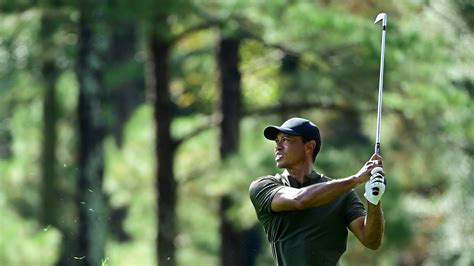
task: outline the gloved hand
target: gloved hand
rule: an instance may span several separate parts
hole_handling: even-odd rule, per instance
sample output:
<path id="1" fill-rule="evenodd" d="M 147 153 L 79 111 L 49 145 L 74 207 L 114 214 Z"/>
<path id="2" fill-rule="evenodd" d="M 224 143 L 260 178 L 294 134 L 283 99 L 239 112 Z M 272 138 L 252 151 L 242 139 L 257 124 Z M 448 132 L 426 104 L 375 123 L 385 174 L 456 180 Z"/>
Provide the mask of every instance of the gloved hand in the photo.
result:
<path id="1" fill-rule="evenodd" d="M 372 177 L 365 183 L 365 190 L 364 197 L 371 203 L 375 205 L 377 205 L 385 191 L 385 186 L 386 182 L 384 176 L 382 175 L 383 171 L 383 168 L 379 167 L 377 167 L 371 170 Z"/>

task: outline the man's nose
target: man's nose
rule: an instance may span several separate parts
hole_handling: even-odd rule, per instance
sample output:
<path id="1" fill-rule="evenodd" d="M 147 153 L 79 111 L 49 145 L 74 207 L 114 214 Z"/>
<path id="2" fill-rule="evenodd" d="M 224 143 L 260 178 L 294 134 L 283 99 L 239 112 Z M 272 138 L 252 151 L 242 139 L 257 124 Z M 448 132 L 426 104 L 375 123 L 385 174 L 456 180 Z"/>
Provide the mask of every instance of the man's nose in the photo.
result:
<path id="1" fill-rule="evenodd" d="M 275 141 L 275 150 L 278 150 L 282 148 L 282 141 L 276 140 Z"/>

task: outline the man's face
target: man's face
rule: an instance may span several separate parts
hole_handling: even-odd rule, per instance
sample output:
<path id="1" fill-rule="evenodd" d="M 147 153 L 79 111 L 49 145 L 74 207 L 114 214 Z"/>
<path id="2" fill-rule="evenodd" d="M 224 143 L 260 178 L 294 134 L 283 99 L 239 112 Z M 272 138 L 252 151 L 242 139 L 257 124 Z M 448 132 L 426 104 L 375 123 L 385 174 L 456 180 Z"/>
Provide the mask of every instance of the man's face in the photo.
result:
<path id="1" fill-rule="evenodd" d="M 275 150 L 274 148 L 275 156 L 275 160 L 278 168 L 291 168 L 295 166 L 304 162 L 305 158 L 305 146 L 303 140 L 301 136 L 294 136 L 283 133 L 280 132 L 275 140 Z"/>

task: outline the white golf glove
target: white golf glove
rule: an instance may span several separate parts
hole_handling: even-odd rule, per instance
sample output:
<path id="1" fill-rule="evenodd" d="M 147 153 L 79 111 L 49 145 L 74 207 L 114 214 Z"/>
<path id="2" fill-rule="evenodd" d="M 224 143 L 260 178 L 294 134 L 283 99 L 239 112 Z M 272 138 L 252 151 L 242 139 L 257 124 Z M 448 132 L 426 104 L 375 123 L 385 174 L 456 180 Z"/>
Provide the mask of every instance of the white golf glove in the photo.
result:
<path id="1" fill-rule="evenodd" d="M 382 175 L 383 171 L 383 168 L 379 167 L 375 167 L 371 172 L 372 176 L 371 177 L 365 184 L 365 190 L 364 197 L 371 203 L 375 205 L 377 205 L 382 197 L 385 191 L 385 186 L 386 182 L 384 176 Z"/>

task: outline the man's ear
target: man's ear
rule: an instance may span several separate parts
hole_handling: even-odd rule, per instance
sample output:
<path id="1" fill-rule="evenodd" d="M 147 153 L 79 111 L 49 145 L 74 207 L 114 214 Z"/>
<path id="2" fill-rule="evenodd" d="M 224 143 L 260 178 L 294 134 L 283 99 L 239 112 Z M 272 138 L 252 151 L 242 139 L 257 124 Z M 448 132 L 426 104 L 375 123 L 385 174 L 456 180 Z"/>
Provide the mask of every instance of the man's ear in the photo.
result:
<path id="1" fill-rule="evenodd" d="M 314 150 L 316 149 L 316 141 L 314 140 L 310 140 L 312 141 L 307 141 L 305 144 L 306 149 L 309 149 L 310 154 L 312 155 Z"/>

